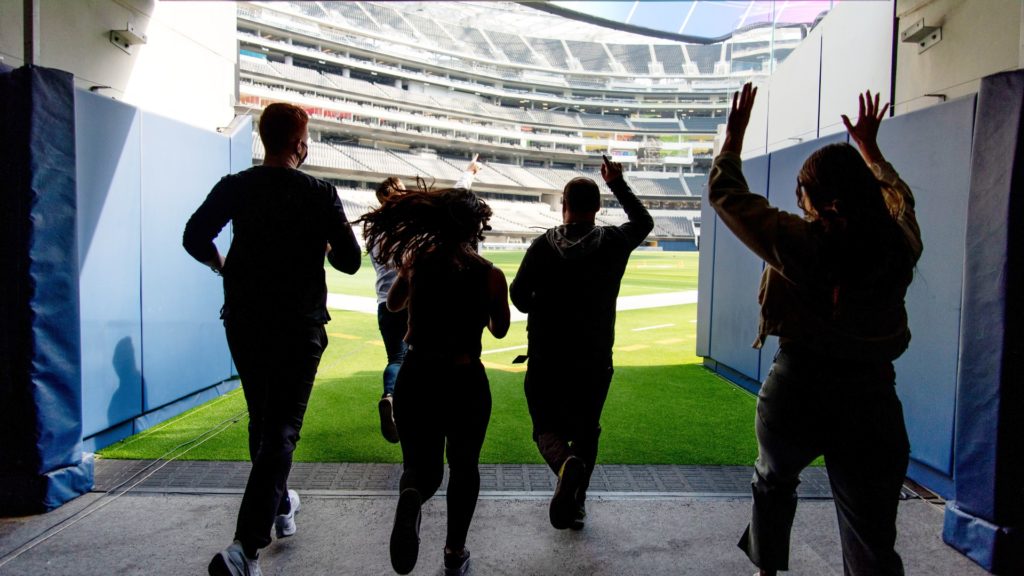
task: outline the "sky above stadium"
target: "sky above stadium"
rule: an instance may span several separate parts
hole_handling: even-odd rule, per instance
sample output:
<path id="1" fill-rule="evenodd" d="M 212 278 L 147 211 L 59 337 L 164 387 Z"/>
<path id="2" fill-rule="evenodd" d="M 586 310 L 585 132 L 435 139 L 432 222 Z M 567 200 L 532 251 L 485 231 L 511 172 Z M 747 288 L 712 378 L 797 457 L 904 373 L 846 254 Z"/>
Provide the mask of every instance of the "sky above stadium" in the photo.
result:
<path id="1" fill-rule="evenodd" d="M 724 36 L 739 28 L 758 23 L 775 22 L 779 24 L 798 23 L 811 23 L 823 12 L 832 8 L 833 0 L 701 0 L 679 1 L 644 0 L 634 1 L 596 1 L 554 0 L 552 4 L 584 14 L 613 21 L 671 33 L 709 38 Z"/>

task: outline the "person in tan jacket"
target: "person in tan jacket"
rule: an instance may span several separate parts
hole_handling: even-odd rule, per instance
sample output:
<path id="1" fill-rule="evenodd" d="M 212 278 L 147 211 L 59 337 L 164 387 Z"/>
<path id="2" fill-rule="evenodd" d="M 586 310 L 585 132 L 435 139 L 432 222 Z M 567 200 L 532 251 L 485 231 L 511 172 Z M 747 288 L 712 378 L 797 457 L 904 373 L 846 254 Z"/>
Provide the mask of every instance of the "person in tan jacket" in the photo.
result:
<path id="1" fill-rule="evenodd" d="M 798 174 L 796 192 L 803 217 L 771 207 L 766 198 L 750 191 L 742 174 L 740 152 L 757 90 L 748 83 L 734 96 L 725 142 L 711 170 L 708 199 L 724 224 L 766 264 L 759 291 L 760 323 L 754 346 L 759 348 L 767 335 L 779 336 L 780 348 L 758 396 L 756 426 L 759 454 L 754 467 L 752 520 L 738 544 L 764 576 L 788 569 L 789 538 L 796 507 L 799 472 L 823 454 L 837 509 L 846 575 L 903 575 L 902 561 L 895 551 L 897 503 L 908 463 L 909 446 L 901 406 L 895 392 L 893 361 L 904 352 L 910 341 L 904 298 L 923 248 L 911 192 L 882 154 L 875 139 L 886 110 L 869 91 L 860 96 L 860 113 L 855 125 L 844 114 L 843 121 L 859 151 L 847 143 L 824 146 L 809 157 Z"/>

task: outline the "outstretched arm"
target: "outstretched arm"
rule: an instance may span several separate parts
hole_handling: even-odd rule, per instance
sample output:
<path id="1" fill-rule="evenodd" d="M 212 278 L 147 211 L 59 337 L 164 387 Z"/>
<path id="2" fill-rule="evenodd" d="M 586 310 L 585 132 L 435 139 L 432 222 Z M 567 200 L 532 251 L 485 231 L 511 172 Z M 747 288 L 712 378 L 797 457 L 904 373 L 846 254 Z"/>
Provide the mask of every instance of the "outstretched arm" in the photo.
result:
<path id="1" fill-rule="evenodd" d="M 610 160 L 606 155 L 601 168 L 602 177 L 611 190 L 626 214 L 628 221 L 618 227 L 624 233 L 634 248 L 643 242 L 654 226 L 653 219 L 625 181 L 621 164 Z"/>
<path id="2" fill-rule="evenodd" d="M 883 185 L 883 192 L 887 206 L 901 228 L 913 253 L 915 260 L 922 254 L 923 246 L 914 208 L 915 201 L 910 189 L 884 157 L 877 143 L 877 136 L 880 124 L 889 108 L 888 103 L 880 107 L 879 94 L 873 94 L 869 90 L 859 96 L 859 110 L 856 124 L 852 123 L 847 115 L 842 115 L 842 119 L 852 139 L 860 151 L 862 156 L 876 177 Z"/>
<path id="3" fill-rule="evenodd" d="M 470 190 L 474 181 L 476 175 L 480 169 L 480 165 L 477 161 L 479 155 L 474 153 L 473 158 L 467 168 L 456 182 L 453 188 L 458 188 Z"/>

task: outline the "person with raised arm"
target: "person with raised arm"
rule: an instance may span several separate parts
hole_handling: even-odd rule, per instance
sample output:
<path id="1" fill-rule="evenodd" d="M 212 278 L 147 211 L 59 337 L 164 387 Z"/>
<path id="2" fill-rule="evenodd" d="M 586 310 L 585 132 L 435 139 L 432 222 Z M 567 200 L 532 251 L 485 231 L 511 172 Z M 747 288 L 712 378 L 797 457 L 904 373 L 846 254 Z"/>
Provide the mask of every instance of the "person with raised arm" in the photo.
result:
<path id="1" fill-rule="evenodd" d="M 387 295 L 397 276 L 397 268 L 378 262 L 372 245 L 369 250 L 376 275 L 377 309 L 378 327 L 384 343 L 387 359 L 387 363 L 383 373 L 383 392 L 378 404 L 381 434 L 388 442 L 395 443 L 399 442 L 399 437 L 393 414 L 393 396 L 398 374 L 407 352 L 404 336 L 407 328 L 408 319 L 407 310 L 389 311 L 386 304 Z M 379 184 L 376 190 L 376 197 L 380 205 L 405 192 L 406 188 L 401 179 L 396 176 L 390 176 Z M 478 155 L 474 154 L 467 168 L 456 182 L 453 188 L 471 189 L 475 176 L 479 170 Z"/>
<path id="2" fill-rule="evenodd" d="M 308 115 L 302 108 L 284 102 L 267 105 L 259 119 L 259 135 L 267 152 L 262 165 L 222 178 L 187 222 L 182 243 L 189 254 L 223 276 L 224 294 L 223 319 L 229 348 L 239 375 L 249 415 L 249 449 L 252 465 L 237 519 L 234 542 L 212 559 L 207 570 L 214 576 L 259 576 L 258 550 L 270 544 L 272 527 L 279 539 L 296 533 L 295 516 L 301 506 L 298 494 L 286 487 L 292 460 L 322 353 L 328 344 L 324 326 L 330 319 L 327 309 L 324 258 L 339 271 L 353 275 L 361 265 L 361 251 L 333 185 L 298 171 L 308 154 Z M 233 223 L 233 236 L 227 258 L 222 257 L 213 241 L 229 221 Z"/>
<path id="3" fill-rule="evenodd" d="M 899 497 L 908 464 L 909 446 L 900 400 L 896 396 L 894 362 L 908 347 L 910 336 L 904 298 L 923 248 L 912 193 L 880 152 L 875 136 L 889 105 L 879 106 L 879 96 L 868 91 L 859 96 L 859 114 L 856 124 L 843 114 L 842 119 L 857 148 L 845 143 L 828 145 L 812 153 L 799 172 L 795 190 L 803 216 L 775 209 L 765 197 L 751 192 L 742 173 L 740 153 L 757 90 L 748 83 L 734 96 L 724 144 L 712 167 L 707 198 L 724 224 L 765 263 L 759 291 L 760 321 L 755 347 L 759 349 L 768 335 L 778 336 L 780 347 L 759 393 L 755 429 L 759 450 L 752 483 L 753 507 L 751 520 L 738 545 L 765 576 L 788 569 L 790 534 L 797 504 L 799 473 L 819 456 L 824 456 L 838 516 L 845 575 L 850 576 L 903 575 L 903 563 L 894 548 Z"/>
<path id="4" fill-rule="evenodd" d="M 448 524 L 443 563 L 445 576 L 462 576 L 468 572 L 470 554 L 465 544 L 480 489 L 479 458 L 491 412 L 491 397 L 488 379 L 480 360 L 482 331 L 485 327 L 497 338 L 504 338 L 511 324 L 505 275 L 476 252 L 492 212 L 488 205 L 463 187 L 437 191 L 422 189 L 408 190 L 363 216 L 365 240 L 378 262 L 397 269 L 397 276 L 386 298 L 389 311 L 408 310 L 408 321 L 404 339 L 409 349 L 397 377 L 394 395 L 394 414 L 402 449 L 403 465 L 398 502 L 390 542 L 390 557 L 393 569 L 400 574 L 411 573 L 418 559 L 421 507 L 441 486 L 446 455 L 450 474 L 447 490 Z"/>
<path id="5" fill-rule="evenodd" d="M 514 306 L 528 315 L 528 367 L 523 385 L 533 426 L 532 437 L 546 463 L 559 478 L 549 506 L 549 520 L 555 529 L 583 529 L 586 515 L 586 495 L 597 458 L 601 416 L 613 375 L 612 348 L 614 341 L 617 296 L 628 259 L 654 227 L 653 219 L 624 179 L 621 165 L 605 157 L 600 173 L 627 216 L 628 221 L 618 226 L 597 226 L 594 218 L 601 208 L 600 189 L 591 178 L 577 177 L 565 184 L 562 196 L 563 224 L 548 230 L 531 243 L 509 290 Z"/>

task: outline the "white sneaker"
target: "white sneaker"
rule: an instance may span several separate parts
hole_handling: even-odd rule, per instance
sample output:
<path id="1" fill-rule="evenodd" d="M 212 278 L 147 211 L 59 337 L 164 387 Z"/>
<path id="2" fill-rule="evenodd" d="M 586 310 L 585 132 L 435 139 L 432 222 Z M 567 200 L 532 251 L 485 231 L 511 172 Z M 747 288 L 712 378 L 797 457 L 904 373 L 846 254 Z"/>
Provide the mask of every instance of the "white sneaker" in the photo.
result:
<path id="1" fill-rule="evenodd" d="M 245 554 L 239 541 L 234 541 L 229 547 L 214 556 L 208 566 L 208 575 L 213 576 L 261 576 L 261 572 L 257 558 L 249 558 Z"/>
<path id="2" fill-rule="evenodd" d="M 286 514 L 277 515 L 274 522 L 277 536 L 279 538 L 289 537 L 295 534 L 297 529 L 295 521 L 295 516 L 299 511 L 301 506 L 299 496 L 295 490 L 289 489 L 287 495 L 290 502 L 290 511 Z"/>

